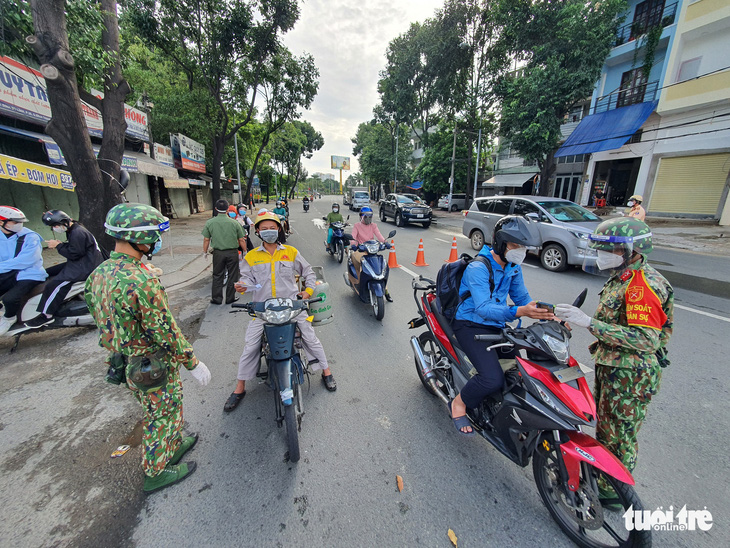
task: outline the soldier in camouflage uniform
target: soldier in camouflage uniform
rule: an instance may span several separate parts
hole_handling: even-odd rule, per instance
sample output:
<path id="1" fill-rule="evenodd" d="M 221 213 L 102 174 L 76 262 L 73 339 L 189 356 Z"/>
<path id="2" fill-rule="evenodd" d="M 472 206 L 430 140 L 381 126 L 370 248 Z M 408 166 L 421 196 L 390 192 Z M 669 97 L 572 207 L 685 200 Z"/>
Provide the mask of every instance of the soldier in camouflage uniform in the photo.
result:
<path id="1" fill-rule="evenodd" d="M 598 251 L 596 265 L 587 264 L 583 267 L 589 272 L 596 268 L 610 271 L 610 276 L 600 293 L 600 303 L 592 319 L 577 308 L 569 305 L 556 305 L 556 315 L 574 325 L 585 327 L 598 339 L 589 348 L 595 363 L 595 398 L 598 410 L 596 437 L 623 462 L 630 472 L 635 468 L 638 450 L 638 432 L 646 416 L 648 404 L 659 389 L 662 368 L 668 364 L 666 347 L 672 332 L 673 320 L 673 288 L 663 276 L 646 262 L 646 255 L 652 251 L 651 231 L 644 222 L 631 218 L 619 218 L 602 222 L 590 237 L 590 246 Z M 608 506 L 616 506 L 615 493 L 604 485 L 600 485 L 602 500 Z"/>
<path id="2" fill-rule="evenodd" d="M 161 248 L 161 233 L 169 228 L 169 221 L 151 206 L 140 204 L 120 204 L 110 210 L 105 221 L 106 232 L 117 240 L 110 258 L 93 271 L 86 283 L 85 300 L 100 331 L 99 344 L 111 352 L 108 363 L 119 372 L 122 382 L 125 375 L 127 385 L 144 408 L 143 431 L 143 468 L 145 475 L 144 492 L 152 492 L 182 480 L 197 468 L 194 462 L 178 464 L 182 457 L 197 442 L 197 433 L 183 438 L 182 389 L 179 367 L 184 366 L 204 386 L 210 381 L 210 373 L 206 366 L 195 357 L 192 347 L 182 334 L 169 309 L 166 293 L 159 280 L 141 261 L 143 255 L 150 257 Z"/>

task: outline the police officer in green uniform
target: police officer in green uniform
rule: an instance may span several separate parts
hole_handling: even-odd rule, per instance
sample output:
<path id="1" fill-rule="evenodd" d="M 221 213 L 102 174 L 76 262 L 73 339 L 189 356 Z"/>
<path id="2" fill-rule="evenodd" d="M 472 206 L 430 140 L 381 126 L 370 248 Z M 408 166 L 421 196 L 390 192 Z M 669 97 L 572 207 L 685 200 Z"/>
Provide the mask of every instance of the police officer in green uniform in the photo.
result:
<path id="1" fill-rule="evenodd" d="M 197 466 L 194 462 L 179 463 L 183 456 L 197 441 L 197 433 L 183 438 L 182 387 L 179 370 L 182 365 L 204 386 L 210 381 L 210 373 L 207 367 L 195 357 L 192 347 L 184 337 L 170 311 L 166 293 L 158 278 L 149 271 L 141 261 L 143 255 L 150 257 L 161 248 L 161 233 L 169 228 L 169 221 L 151 206 L 131 203 L 117 205 L 108 212 L 105 224 L 106 232 L 117 240 L 110 258 L 94 270 L 87 280 L 85 296 L 88 307 L 100 331 L 99 344 L 111 352 L 108 362 L 111 368 L 106 380 L 118 383 L 125 382 L 144 408 L 143 429 L 143 468 L 145 475 L 143 491 L 150 492 L 166 487 L 191 475 Z"/>
<path id="2" fill-rule="evenodd" d="M 650 228 L 642 221 L 632 218 L 619 218 L 603 221 L 589 238 L 591 248 L 596 250 L 597 258 L 584 264 L 584 269 L 589 272 L 606 271 L 611 275 L 600 293 L 600 303 L 592 319 L 572 305 L 560 304 L 555 307 L 555 315 L 573 325 L 587 328 L 598 339 L 588 347 L 595 362 L 595 398 L 598 411 L 596 437 L 623 462 L 630 472 L 635 468 L 638 451 L 638 432 L 646 416 L 648 404 L 659 389 L 662 368 L 668 364 L 666 347 L 672 332 L 673 320 L 673 288 L 663 276 L 647 263 L 646 256 L 653 248 Z M 610 487 L 599 482 L 600 497 L 605 507 L 619 509 L 618 498 Z"/>
<path id="3" fill-rule="evenodd" d="M 228 278 L 226 289 L 226 304 L 230 304 L 238 300 L 234 286 L 240 277 L 238 248 L 244 249 L 244 255 L 247 250 L 246 235 L 241 224 L 228 216 L 227 211 L 229 207 L 227 200 L 221 199 L 216 202 L 215 207 L 218 214 L 207 221 L 202 232 L 204 237 L 203 246 L 203 252 L 206 256 L 211 245 L 213 249 L 213 274 L 211 298 L 211 303 L 219 305 L 222 303 L 224 279 L 227 272 Z"/>

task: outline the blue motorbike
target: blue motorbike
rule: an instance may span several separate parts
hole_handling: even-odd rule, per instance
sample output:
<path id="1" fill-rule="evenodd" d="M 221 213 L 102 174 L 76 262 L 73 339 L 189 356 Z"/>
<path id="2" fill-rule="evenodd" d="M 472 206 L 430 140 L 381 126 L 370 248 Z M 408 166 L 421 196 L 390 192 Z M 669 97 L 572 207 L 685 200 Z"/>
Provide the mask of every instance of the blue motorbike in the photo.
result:
<path id="1" fill-rule="evenodd" d="M 345 283 L 353 289 L 363 302 L 372 306 L 375 318 L 379 321 L 383 319 L 385 312 L 385 291 L 387 284 L 389 272 L 387 261 L 379 252 L 391 247 L 389 243 L 382 243 L 372 240 L 359 245 L 352 244 L 349 250 L 364 253 L 361 257 L 361 268 L 359 274 L 353 262 L 352 253 L 348 254 L 347 270 L 344 274 Z M 388 239 L 393 238 L 397 231 L 393 230 L 388 234 Z"/>
<path id="2" fill-rule="evenodd" d="M 296 320 L 301 313 L 309 311 L 309 304 L 320 301 L 320 297 L 298 301 L 286 298 L 272 298 L 262 302 L 236 303 L 231 307 L 244 309 L 252 316 L 264 322 L 264 331 L 262 343 L 262 355 L 266 364 L 266 372 L 258 376 L 265 376 L 267 383 L 274 393 L 276 420 L 279 429 L 284 424 L 286 428 L 289 461 L 296 462 L 300 459 L 299 435 L 303 414 L 302 389 L 308 364 L 298 331 Z"/>
<path id="3" fill-rule="evenodd" d="M 349 245 L 351 236 L 345 233 L 345 227 L 348 226 L 346 222 L 337 221 L 330 224 L 330 228 L 333 230 L 329 248 L 327 248 L 327 244 L 325 240 L 325 248 L 328 253 L 336 257 L 339 263 L 342 263 L 345 254 L 345 250 Z"/>

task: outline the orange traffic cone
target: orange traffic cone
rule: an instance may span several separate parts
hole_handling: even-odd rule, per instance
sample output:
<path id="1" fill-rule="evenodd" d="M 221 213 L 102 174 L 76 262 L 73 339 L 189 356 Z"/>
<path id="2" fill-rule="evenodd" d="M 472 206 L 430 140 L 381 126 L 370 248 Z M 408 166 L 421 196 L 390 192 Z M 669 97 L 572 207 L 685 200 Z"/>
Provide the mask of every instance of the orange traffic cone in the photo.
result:
<path id="1" fill-rule="evenodd" d="M 450 255 L 448 259 L 444 262 L 451 263 L 456 262 L 458 259 L 458 250 L 456 237 L 454 237 L 453 240 Z"/>
<path id="2" fill-rule="evenodd" d="M 391 268 L 398 268 L 402 266 L 397 263 L 397 259 L 395 249 L 394 242 L 395 241 L 391 240 L 391 247 L 389 255 L 388 263 L 388 267 Z"/>
<path id="3" fill-rule="evenodd" d="M 421 238 L 420 241 L 417 254 L 416 261 L 411 263 L 415 266 L 428 266 L 428 263 L 425 262 L 424 250 L 423 245 L 423 241 Z"/>

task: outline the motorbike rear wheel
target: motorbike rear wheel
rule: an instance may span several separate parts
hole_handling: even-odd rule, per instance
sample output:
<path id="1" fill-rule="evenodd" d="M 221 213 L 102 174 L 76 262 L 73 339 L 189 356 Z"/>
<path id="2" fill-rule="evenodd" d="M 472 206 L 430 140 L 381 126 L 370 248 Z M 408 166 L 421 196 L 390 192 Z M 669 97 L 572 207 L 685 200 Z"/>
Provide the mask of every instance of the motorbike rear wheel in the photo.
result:
<path id="1" fill-rule="evenodd" d="M 647 548 L 651 546 L 651 531 L 627 531 L 623 518 L 623 513 L 633 505 L 633 510 L 643 510 L 642 503 L 633 488 L 587 463 L 581 463 L 580 474 L 580 485 L 575 494 L 575 501 L 573 505 L 566 495 L 569 488 L 561 483 L 559 459 L 555 445 L 546 450 L 543 445 L 538 445 L 533 457 L 533 473 L 537 488 L 544 503 L 553 518 L 565 534 L 579 546 L 586 548 L 608 547 L 613 546 L 622 547 Z M 615 490 L 623 510 L 616 512 L 605 509 L 599 501 L 596 485 L 600 478 Z"/>
<path id="2" fill-rule="evenodd" d="M 341 264 L 343 260 L 344 256 L 344 246 L 343 241 L 339 240 L 336 245 L 336 256 L 339 264 L 340 263 Z"/>
<path id="3" fill-rule="evenodd" d="M 284 420 L 286 427 L 288 449 L 290 462 L 298 462 L 300 459 L 300 452 L 298 434 L 298 424 L 296 408 L 297 403 L 296 400 L 290 405 L 284 407 Z"/>
<path id="4" fill-rule="evenodd" d="M 419 337 L 419 342 L 423 351 L 424 357 L 430 361 L 431 366 L 437 363 L 441 360 L 442 354 L 440 348 L 436 342 L 434 335 L 430 331 L 425 331 Z M 450 370 L 440 370 L 435 372 L 437 378 L 436 383 L 439 388 L 447 398 L 451 399 L 447 384 L 452 382 Z M 423 375 L 420 367 L 416 358 L 415 364 L 418 376 L 426 390 L 433 395 L 437 395 L 431 385 Z"/>

